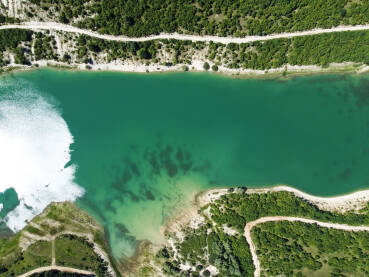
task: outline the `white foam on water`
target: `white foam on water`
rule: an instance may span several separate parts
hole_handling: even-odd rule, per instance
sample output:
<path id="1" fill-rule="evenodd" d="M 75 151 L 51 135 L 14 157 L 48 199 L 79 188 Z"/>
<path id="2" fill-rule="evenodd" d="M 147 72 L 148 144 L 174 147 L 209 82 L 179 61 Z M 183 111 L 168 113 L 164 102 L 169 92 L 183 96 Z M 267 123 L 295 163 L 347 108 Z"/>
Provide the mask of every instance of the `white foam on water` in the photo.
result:
<path id="1" fill-rule="evenodd" d="M 74 177 L 76 166 L 72 165 L 65 167 L 70 160 L 70 146 L 73 142 L 73 137 L 65 121 L 54 105 L 49 103 L 42 95 L 24 85 L 8 86 L 2 94 L 0 91 L 0 193 L 11 187 L 16 190 L 20 203 L 14 210 L 8 213 L 4 220 L 9 228 L 16 232 L 23 228 L 29 220 L 43 211 L 50 202 L 57 201 L 73 201 L 84 194 L 84 190 L 74 182 Z"/>

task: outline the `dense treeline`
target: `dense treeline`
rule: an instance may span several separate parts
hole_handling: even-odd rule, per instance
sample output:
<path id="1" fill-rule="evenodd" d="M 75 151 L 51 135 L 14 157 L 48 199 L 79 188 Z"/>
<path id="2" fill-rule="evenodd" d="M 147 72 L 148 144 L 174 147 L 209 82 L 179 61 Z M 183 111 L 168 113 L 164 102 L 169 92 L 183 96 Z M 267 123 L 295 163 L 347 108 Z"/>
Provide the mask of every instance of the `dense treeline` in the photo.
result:
<path id="1" fill-rule="evenodd" d="M 310 203 L 303 199 L 296 197 L 293 193 L 282 191 L 277 192 L 258 194 L 236 193 L 229 193 L 220 197 L 215 203 L 210 205 L 210 211 L 212 216 L 212 220 L 220 226 L 225 224 L 236 229 L 242 234 L 246 223 L 262 217 L 271 216 L 294 216 L 332 222 L 349 224 L 350 225 L 369 225 L 369 216 L 366 214 L 360 214 L 352 212 L 342 213 L 325 211 Z"/>
<path id="2" fill-rule="evenodd" d="M 25 56 L 25 48 L 21 46 L 21 42 L 30 42 L 32 39 L 32 31 L 26 30 L 17 29 L 13 30 L 2 30 L 0 33 L 0 65 L 3 66 L 7 63 L 3 57 L 3 51 L 8 50 L 15 53 L 15 62 L 19 64 L 29 64 L 29 62 Z"/>
<path id="3" fill-rule="evenodd" d="M 369 64 L 369 31 L 357 31 L 355 32 L 342 32 L 308 36 L 297 37 L 290 39 L 279 39 L 262 42 L 256 42 L 244 44 L 230 44 L 226 47 L 220 44 L 210 44 L 209 57 L 216 62 L 226 64 L 229 68 L 259 69 L 263 70 L 273 68 L 280 68 L 287 64 L 294 65 L 318 65 L 325 66 L 331 63 L 353 62 Z M 222 56 L 226 53 L 226 59 Z"/>
<path id="4" fill-rule="evenodd" d="M 73 273 L 63 272 L 56 270 L 51 270 L 49 271 L 42 272 L 40 273 L 36 273 L 30 276 L 31 277 L 93 277 L 96 275 L 86 275 L 77 273 Z"/>
<path id="5" fill-rule="evenodd" d="M 351 276 L 369 276 L 369 261 L 367 257 L 369 253 L 369 232 L 350 232 L 329 228 L 324 228 L 314 224 L 307 224 L 299 222 L 293 222 L 281 221 L 279 222 L 268 222 L 254 227 L 252 231 L 252 236 L 257 249 L 257 253 L 261 262 L 261 266 L 267 276 L 277 276 L 281 275 L 290 276 L 303 276 L 300 271 L 304 269 L 304 275 L 308 277 L 311 272 L 320 272 L 320 276 L 346 276 L 347 273 Z"/>
<path id="6" fill-rule="evenodd" d="M 60 21 L 64 23 L 72 23 L 77 20 L 80 27 L 96 30 L 102 33 L 107 33 L 116 35 L 121 34 L 132 36 L 142 36 L 164 32 L 182 32 L 228 36 L 262 35 L 282 32 L 312 29 L 317 27 L 328 28 L 344 24 L 361 24 L 369 22 L 369 1 L 341 0 L 306 0 L 294 1 L 276 0 L 272 1 L 266 0 L 146 0 L 139 1 L 131 0 L 47 0 L 27 0 L 40 6 L 46 10 L 53 6 L 58 13 Z"/>
<path id="7" fill-rule="evenodd" d="M 289 64 L 304 65 L 312 64 L 325 65 L 334 62 L 338 62 L 338 63 L 351 61 L 352 62 L 361 62 L 369 64 L 369 31 L 359 31 L 357 32 L 344 32 L 327 34 L 323 34 L 318 36 L 296 37 L 292 39 L 292 47 L 288 59 Z"/>

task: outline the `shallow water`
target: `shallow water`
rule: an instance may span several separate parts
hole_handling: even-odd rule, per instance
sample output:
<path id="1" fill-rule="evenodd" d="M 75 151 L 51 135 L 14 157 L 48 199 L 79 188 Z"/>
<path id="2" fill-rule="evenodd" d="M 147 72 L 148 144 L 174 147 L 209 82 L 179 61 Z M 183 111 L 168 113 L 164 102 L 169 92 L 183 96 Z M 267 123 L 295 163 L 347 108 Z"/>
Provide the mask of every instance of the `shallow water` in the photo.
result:
<path id="1" fill-rule="evenodd" d="M 325 196 L 341 194 L 369 187 L 369 90 L 369 76 L 334 75 L 302 77 L 285 80 L 241 80 L 206 74 L 136 74 L 73 72 L 46 70 L 38 70 L 5 77 L 6 81 L 32 88 L 50 102 L 66 122 L 73 137 L 71 160 L 67 165 L 77 165 L 74 182 L 85 189 L 85 195 L 76 202 L 90 212 L 107 228 L 113 253 L 117 257 L 132 254 L 137 240 L 148 239 L 154 241 L 161 241 L 160 228 L 166 218 L 188 203 L 199 190 L 220 186 L 264 186 L 278 184 L 288 184 L 309 193 Z"/>

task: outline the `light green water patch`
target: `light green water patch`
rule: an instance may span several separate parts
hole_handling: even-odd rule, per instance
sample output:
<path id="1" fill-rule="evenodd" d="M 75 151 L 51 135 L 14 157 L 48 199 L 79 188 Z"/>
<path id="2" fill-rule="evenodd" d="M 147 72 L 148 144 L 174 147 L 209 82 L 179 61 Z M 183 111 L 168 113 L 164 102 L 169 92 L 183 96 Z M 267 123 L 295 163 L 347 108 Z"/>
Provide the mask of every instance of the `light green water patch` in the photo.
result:
<path id="1" fill-rule="evenodd" d="M 72 162 L 78 166 L 75 182 L 86 189 L 85 195 L 78 201 L 79 205 L 90 212 L 103 223 L 108 231 L 110 244 L 115 256 L 132 255 L 138 240 L 148 239 L 155 242 L 161 242 L 160 229 L 165 220 L 179 209 L 186 206 L 196 193 L 204 189 L 220 186 L 262 186 L 278 184 L 288 184 L 309 193 L 325 196 L 341 194 L 368 187 L 369 183 L 369 97 L 369 78 L 365 76 L 338 75 L 305 77 L 282 80 L 239 80 L 207 74 L 129 74 L 74 72 L 46 70 L 14 74 L 17 80 L 26 81 L 59 101 L 59 106 L 74 138 Z"/>

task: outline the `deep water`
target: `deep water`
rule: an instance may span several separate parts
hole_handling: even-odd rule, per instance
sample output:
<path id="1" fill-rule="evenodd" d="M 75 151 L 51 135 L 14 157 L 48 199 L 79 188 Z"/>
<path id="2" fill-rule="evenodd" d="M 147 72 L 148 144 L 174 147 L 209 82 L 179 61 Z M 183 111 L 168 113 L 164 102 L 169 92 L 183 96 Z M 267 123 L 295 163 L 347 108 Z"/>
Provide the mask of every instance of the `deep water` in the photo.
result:
<path id="1" fill-rule="evenodd" d="M 208 74 L 138 74 L 73 72 L 48 70 L 13 74 L 12 79 L 36 88 L 43 95 L 52 98 L 74 137 L 70 163 L 76 165 L 75 182 L 87 191 L 77 204 L 92 213 L 108 230 L 110 244 L 115 256 L 132 255 L 137 240 L 148 239 L 154 241 L 161 241 L 160 228 L 166 218 L 185 205 L 201 190 L 221 186 L 266 186 L 278 184 L 287 184 L 309 193 L 324 196 L 342 194 L 369 187 L 369 76 L 333 75 L 315 76 L 276 80 L 235 79 Z"/>

